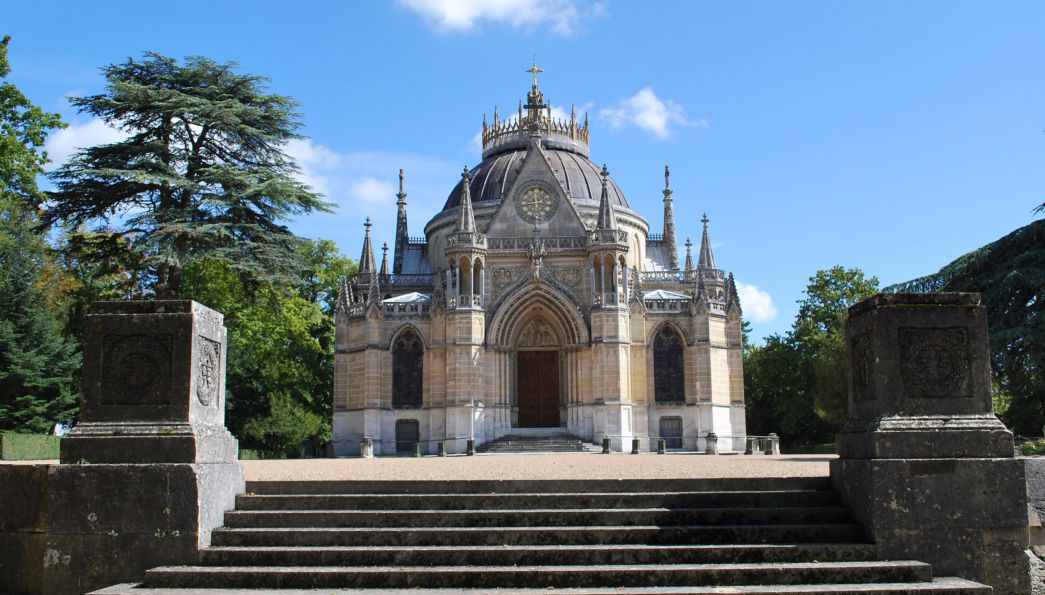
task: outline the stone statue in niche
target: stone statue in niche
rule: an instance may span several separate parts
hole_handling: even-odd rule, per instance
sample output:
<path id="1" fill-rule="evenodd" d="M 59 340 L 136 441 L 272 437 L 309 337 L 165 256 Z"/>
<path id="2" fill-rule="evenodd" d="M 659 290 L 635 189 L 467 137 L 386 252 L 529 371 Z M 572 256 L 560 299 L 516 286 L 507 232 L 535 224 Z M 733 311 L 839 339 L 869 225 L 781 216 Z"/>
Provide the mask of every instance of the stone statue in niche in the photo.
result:
<path id="1" fill-rule="evenodd" d="M 524 329 L 520 336 L 518 347 L 522 348 L 527 347 L 553 347 L 559 345 L 555 335 L 546 323 L 541 320 L 535 320 Z"/>

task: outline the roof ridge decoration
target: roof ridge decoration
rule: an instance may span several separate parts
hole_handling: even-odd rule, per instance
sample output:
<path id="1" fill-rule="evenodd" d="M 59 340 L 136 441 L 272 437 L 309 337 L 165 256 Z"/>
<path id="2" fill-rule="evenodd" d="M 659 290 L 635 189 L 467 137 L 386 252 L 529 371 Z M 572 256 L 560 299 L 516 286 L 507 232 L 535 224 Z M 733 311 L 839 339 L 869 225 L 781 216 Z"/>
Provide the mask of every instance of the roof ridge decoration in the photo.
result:
<path id="1" fill-rule="evenodd" d="M 547 144 L 555 148 L 568 148 L 586 156 L 589 154 L 589 120 L 586 112 L 583 124 L 578 124 L 576 110 L 571 104 L 570 119 L 557 119 L 553 117 L 550 104 L 546 102 L 538 83 L 538 74 L 545 70 L 538 68 L 536 60 L 526 72 L 533 75 L 532 89 L 527 93 L 527 102 L 524 106 L 520 100 L 517 118 L 500 121 L 498 107 L 494 107 L 494 117 L 492 125 L 487 123 L 485 113 L 483 117 L 482 137 L 483 159 L 506 148 L 516 148 L 520 143 L 528 144 L 531 133 L 539 133 Z"/>

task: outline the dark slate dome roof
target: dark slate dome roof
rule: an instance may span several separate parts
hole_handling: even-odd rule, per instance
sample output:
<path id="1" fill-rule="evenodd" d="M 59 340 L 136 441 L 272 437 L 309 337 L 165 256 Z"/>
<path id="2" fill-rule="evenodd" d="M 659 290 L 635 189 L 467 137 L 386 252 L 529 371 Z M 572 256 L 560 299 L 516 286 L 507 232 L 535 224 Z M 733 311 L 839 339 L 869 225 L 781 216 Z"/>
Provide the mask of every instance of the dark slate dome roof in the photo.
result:
<path id="1" fill-rule="evenodd" d="M 477 206 L 498 201 L 511 187 L 514 182 L 527 151 L 522 149 L 492 154 L 471 170 L 470 194 L 472 202 Z M 601 168 L 580 154 L 568 150 L 544 149 L 545 153 L 553 170 L 571 198 L 599 202 L 601 193 Z M 627 208 L 628 204 L 623 194 L 611 178 L 609 184 L 609 197 L 612 205 Z M 459 206 L 463 182 L 458 182 L 450 194 L 444 206 L 443 211 Z"/>

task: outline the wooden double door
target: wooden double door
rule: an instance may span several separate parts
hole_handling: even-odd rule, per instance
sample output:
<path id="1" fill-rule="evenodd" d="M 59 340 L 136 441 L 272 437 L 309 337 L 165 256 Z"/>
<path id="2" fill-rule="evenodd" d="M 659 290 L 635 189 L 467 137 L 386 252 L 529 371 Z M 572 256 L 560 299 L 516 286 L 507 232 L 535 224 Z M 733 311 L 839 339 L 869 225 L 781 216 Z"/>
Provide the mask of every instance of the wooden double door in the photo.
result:
<path id="1" fill-rule="evenodd" d="M 559 351 L 517 351 L 517 363 L 518 427 L 560 427 L 560 412 Z"/>

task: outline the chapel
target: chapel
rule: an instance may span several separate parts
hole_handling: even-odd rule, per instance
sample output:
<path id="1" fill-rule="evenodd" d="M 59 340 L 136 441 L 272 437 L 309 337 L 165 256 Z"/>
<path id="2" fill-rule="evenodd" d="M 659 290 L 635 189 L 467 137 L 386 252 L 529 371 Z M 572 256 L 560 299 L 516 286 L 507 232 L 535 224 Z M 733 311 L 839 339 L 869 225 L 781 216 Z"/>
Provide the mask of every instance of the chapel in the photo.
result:
<path id="1" fill-rule="evenodd" d="M 680 262 L 669 168 L 664 169 L 663 229 L 656 233 L 641 214 L 633 210 L 606 168 L 590 161 L 588 118 L 555 119 L 539 85 L 534 63 L 532 87 L 515 115 L 504 120 L 495 108 L 492 123 L 483 118 L 481 162 L 464 170 L 440 213 L 425 224 L 423 236 L 410 236 L 402 169 L 396 198 L 397 224 L 391 263 L 385 243 L 380 266 L 376 263 L 368 218 L 357 274 L 342 281 L 337 307 L 333 431 L 335 456 L 358 456 L 368 440 L 378 456 L 409 452 L 417 442 L 422 453 L 435 453 L 440 442 L 447 453 L 464 453 L 470 440 L 477 446 L 530 428 L 564 432 L 599 445 L 608 437 L 613 451 L 630 450 L 636 438 L 642 450 L 655 449 L 662 438 L 669 449 L 704 450 L 710 433 L 719 451 L 744 451 L 746 430 L 742 361 L 741 309 L 733 276 L 716 265 L 705 215 L 696 263 L 687 237 L 684 258 Z"/>

